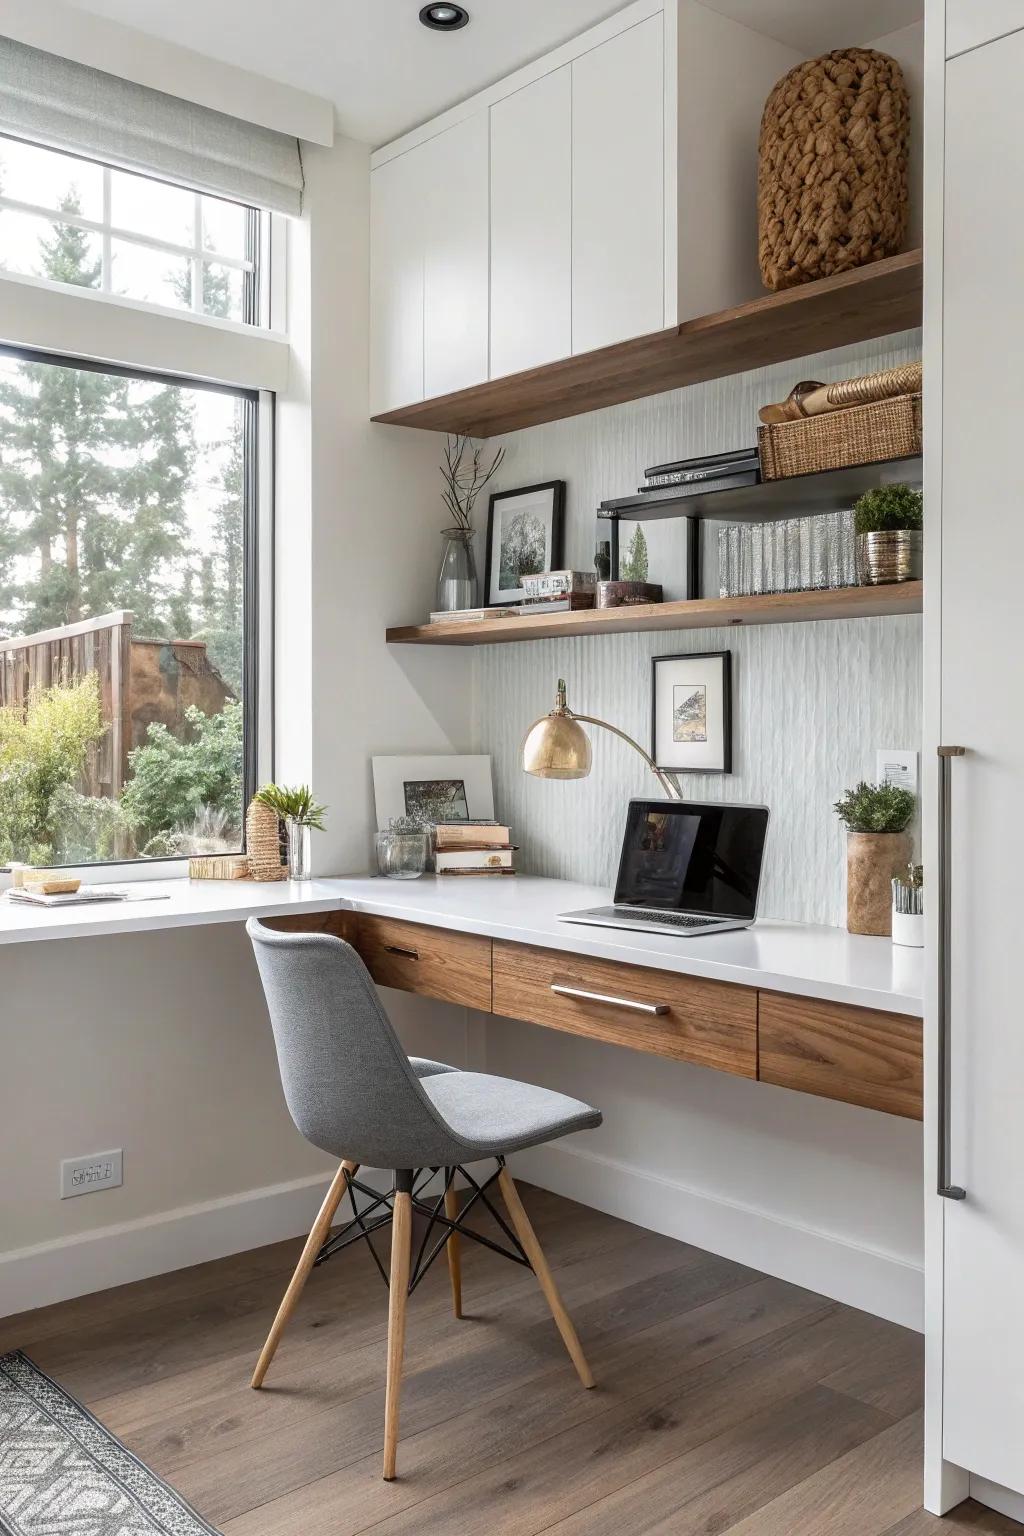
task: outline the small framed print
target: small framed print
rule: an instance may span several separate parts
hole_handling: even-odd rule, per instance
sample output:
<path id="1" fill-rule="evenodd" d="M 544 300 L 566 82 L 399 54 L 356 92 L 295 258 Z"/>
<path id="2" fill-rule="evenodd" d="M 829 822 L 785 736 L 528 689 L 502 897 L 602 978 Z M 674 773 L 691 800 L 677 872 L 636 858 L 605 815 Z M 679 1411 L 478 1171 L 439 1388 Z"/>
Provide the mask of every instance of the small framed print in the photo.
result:
<path id="1" fill-rule="evenodd" d="M 487 604 L 492 605 L 521 603 L 525 597 L 521 578 L 558 568 L 561 564 L 565 482 L 558 480 L 529 487 L 494 494 L 490 497 L 487 540 Z"/>
<path id="2" fill-rule="evenodd" d="M 730 651 L 672 656 L 657 656 L 652 659 L 652 756 L 659 769 L 673 772 L 731 773 L 732 740 L 731 655 Z"/>

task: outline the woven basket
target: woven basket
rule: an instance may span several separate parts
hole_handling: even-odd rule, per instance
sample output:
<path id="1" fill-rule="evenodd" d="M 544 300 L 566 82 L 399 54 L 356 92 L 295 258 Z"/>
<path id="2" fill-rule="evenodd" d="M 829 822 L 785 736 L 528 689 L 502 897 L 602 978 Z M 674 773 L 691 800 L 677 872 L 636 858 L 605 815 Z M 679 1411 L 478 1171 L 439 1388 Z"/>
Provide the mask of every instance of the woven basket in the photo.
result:
<path id="1" fill-rule="evenodd" d="M 922 450 L 921 394 L 914 394 L 843 409 L 791 422 L 760 426 L 758 430 L 761 475 L 764 480 L 776 480 L 851 466 L 919 455 Z"/>
<path id="2" fill-rule="evenodd" d="M 795 67 L 775 86 L 765 106 L 760 130 L 758 172 L 759 262 L 764 283 L 772 292 L 854 268 L 897 253 L 903 244 L 907 222 L 908 99 L 900 65 L 876 50 L 851 48 L 837 51 Z"/>
<path id="3" fill-rule="evenodd" d="M 254 798 L 249 806 L 246 817 L 246 848 L 251 879 L 258 881 L 278 881 L 287 877 L 287 866 L 281 861 L 280 830 L 279 819 L 275 812 Z"/>

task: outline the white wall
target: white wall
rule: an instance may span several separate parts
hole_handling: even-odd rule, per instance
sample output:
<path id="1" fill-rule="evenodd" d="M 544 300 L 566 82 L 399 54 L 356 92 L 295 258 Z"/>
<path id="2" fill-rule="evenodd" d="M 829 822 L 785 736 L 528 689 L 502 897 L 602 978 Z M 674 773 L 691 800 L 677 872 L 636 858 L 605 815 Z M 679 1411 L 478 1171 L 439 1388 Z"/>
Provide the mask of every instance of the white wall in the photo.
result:
<path id="1" fill-rule="evenodd" d="M 299 1233 L 308 1227 L 322 1194 L 329 1160 L 306 1144 L 288 1119 L 280 1088 L 270 1030 L 249 947 L 240 927 L 0 948 L 0 1162 L 9 1172 L 0 1189 L 0 1314 Z M 368 161 L 365 149 L 340 141 L 332 150 L 306 148 L 307 212 L 292 228 L 290 315 L 296 348 L 289 388 L 279 396 L 277 543 L 277 774 L 309 779 L 330 808 L 327 831 L 313 844 L 320 872 L 362 872 L 368 867 L 372 825 L 369 758 L 373 752 L 467 749 L 471 744 L 470 661 L 455 651 L 426 669 L 415 655 L 395 658 L 384 647 L 384 624 L 430 607 L 440 547 L 435 438 L 367 424 Z M 416 1050 L 462 1060 L 468 1024 L 462 1011 L 393 995 L 389 1003 Z M 57 1197 L 60 1158 L 124 1147 L 124 1187 L 62 1202 Z M 315 329 L 302 299 L 304 263 L 318 292 Z"/>

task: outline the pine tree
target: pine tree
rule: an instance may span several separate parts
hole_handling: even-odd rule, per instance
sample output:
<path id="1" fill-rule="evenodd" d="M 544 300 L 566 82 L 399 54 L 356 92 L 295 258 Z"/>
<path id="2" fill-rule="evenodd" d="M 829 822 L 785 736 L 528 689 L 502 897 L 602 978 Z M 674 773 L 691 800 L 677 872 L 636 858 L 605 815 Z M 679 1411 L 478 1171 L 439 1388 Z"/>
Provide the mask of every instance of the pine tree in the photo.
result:
<path id="1" fill-rule="evenodd" d="M 109 373 L 23 361 L 0 377 L 0 590 L 0 604 L 14 613 L 21 632 L 58 626 L 120 607 L 135 611 L 137 633 L 167 633 L 174 568 L 186 554 L 188 528 L 185 503 L 195 454 L 191 402 L 180 388 L 138 383 Z M 53 237 L 42 245 L 41 275 L 57 281 L 94 288 L 100 280 L 100 264 L 91 259 L 87 234 L 70 224 L 55 223 Z M 73 188 L 61 203 L 65 212 L 79 211 Z"/>

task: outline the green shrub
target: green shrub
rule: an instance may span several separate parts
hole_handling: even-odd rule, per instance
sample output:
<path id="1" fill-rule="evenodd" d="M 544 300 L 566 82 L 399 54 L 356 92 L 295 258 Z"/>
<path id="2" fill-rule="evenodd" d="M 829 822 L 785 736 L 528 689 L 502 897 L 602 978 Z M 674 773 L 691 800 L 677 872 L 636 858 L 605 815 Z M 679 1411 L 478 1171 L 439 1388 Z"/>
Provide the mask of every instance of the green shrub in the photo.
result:
<path id="1" fill-rule="evenodd" d="M 134 845 L 129 824 L 119 801 L 104 797 L 83 795 L 70 785 L 62 785 L 51 801 L 51 814 L 54 842 L 53 862 L 60 864 L 78 864 L 134 857 Z"/>
<path id="2" fill-rule="evenodd" d="M 921 530 L 923 522 L 923 494 L 902 483 L 877 487 L 865 493 L 856 503 L 854 509 L 855 529 L 858 534 L 873 532 L 901 530 Z"/>
<path id="3" fill-rule="evenodd" d="M 916 802 L 914 794 L 905 788 L 890 784 L 872 784 L 862 781 L 835 803 L 835 812 L 851 831 L 873 833 L 897 833 L 905 830 L 913 818 Z"/>
<path id="4" fill-rule="evenodd" d="M 147 853 L 158 835 L 191 825 L 206 806 L 225 813 L 231 825 L 240 830 L 242 818 L 243 736 L 243 705 L 232 701 L 218 714 L 209 717 L 193 705 L 185 711 L 187 733 L 184 740 L 173 735 L 163 723 L 150 723 L 145 743 L 129 752 L 130 779 L 122 793 L 121 803 L 138 843 Z"/>
<path id="5" fill-rule="evenodd" d="M 24 709 L 13 706 L 0 710 L 0 863 L 17 860 L 40 865 L 55 861 L 64 839 L 64 824 L 75 783 L 85 765 L 89 749 L 101 741 L 107 729 L 101 717 L 98 678 L 90 673 L 69 682 L 62 682 L 31 692 Z"/>

